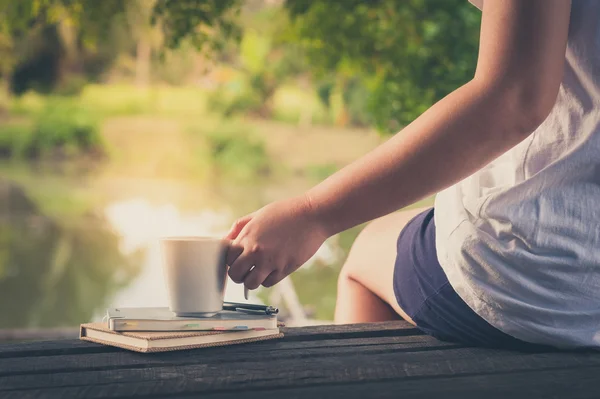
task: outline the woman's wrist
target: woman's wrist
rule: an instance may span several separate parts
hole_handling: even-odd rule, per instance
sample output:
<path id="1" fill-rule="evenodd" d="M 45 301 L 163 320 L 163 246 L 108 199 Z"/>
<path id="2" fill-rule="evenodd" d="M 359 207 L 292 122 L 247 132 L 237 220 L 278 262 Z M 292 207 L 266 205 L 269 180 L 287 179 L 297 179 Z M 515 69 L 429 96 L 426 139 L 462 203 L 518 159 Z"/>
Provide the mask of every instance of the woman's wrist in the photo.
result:
<path id="1" fill-rule="evenodd" d="M 336 233 L 332 227 L 329 219 L 322 205 L 317 201 L 315 199 L 312 193 L 309 191 L 302 196 L 303 207 L 305 216 L 313 225 L 317 229 L 316 233 L 327 239 Z"/>
<path id="2" fill-rule="evenodd" d="M 334 221 L 332 218 L 332 213 L 328 211 L 322 202 L 317 200 L 312 192 L 308 191 L 303 196 L 304 206 L 306 215 L 317 228 L 319 234 L 323 235 L 326 239 L 340 232 L 336 230 Z"/>

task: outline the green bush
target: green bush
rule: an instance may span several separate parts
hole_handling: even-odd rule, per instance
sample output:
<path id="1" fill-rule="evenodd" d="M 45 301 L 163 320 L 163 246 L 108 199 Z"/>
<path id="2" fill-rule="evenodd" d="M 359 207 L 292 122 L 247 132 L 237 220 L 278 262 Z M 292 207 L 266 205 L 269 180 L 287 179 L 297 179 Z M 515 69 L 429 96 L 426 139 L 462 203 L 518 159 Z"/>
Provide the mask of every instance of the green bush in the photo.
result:
<path id="1" fill-rule="evenodd" d="M 330 111 L 320 100 L 317 93 L 293 84 L 281 86 L 273 96 L 272 102 L 273 112 L 273 119 L 289 123 L 297 124 L 303 122 L 314 124 L 329 125 L 332 121 L 332 117 Z M 309 119 L 303 121 L 304 117 Z"/>
<path id="2" fill-rule="evenodd" d="M 216 168 L 217 172 L 224 173 L 233 177 L 245 179 L 268 174 L 270 171 L 270 164 L 268 155 L 264 145 L 262 142 L 254 138 L 244 130 L 232 127 L 228 127 L 215 130 L 206 135 L 206 141 L 211 165 Z"/>
<path id="3" fill-rule="evenodd" d="M 208 101 L 208 110 L 227 118 L 233 116 L 250 114 L 260 107 L 260 99 L 258 95 L 247 89 L 235 94 L 231 93 L 227 93 L 227 90 L 218 90 L 210 94 Z"/>
<path id="4" fill-rule="evenodd" d="M 37 93 L 31 91 L 19 96 L 13 97 L 9 103 L 9 114 L 11 115 L 18 116 L 16 115 L 29 117 L 35 115 L 36 115 L 44 109 L 47 99 L 48 98 Z"/>
<path id="5" fill-rule="evenodd" d="M 343 100 L 347 108 L 349 114 L 350 120 L 349 122 L 354 126 L 369 126 L 375 123 L 375 121 L 369 111 L 369 105 L 370 93 L 364 84 L 364 83 L 357 79 L 351 79 L 346 85 L 343 95 Z"/>
<path id="6" fill-rule="evenodd" d="M 48 104 L 46 108 L 37 116 L 31 133 L 24 147 L 24 153 L 27 157 L 34 158 L 49 156 L 69 157 L 76 155 L 98 155 L 103 153 L 103 146 L 97 121 L 87 112 L 83 109 L 67 102 L 56 101 Z"/>
<path id="7" fill-rule="evenodd" d="M 2 125 L 0 128 L 0 159 L 16 158 L 22 155 L 24 146 L 29 137 L 31 129 L 27 126 L 21 125 Z"/>
<path id="8" fill-rule="evenodd" d="M 79 96 L 82 92 L 88 82 L 85 76 L 76 74 L 70 75 L 54 90 L 54 93 L 63 96 Z"/>

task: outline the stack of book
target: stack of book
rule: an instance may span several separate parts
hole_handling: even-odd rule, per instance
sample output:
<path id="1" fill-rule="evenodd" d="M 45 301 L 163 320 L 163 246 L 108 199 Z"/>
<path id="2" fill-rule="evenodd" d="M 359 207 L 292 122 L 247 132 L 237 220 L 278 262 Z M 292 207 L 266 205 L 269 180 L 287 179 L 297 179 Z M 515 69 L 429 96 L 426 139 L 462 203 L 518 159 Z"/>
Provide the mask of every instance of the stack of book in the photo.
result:
<path id="1" fill-rule="evenodd" d="M 108 310 L 103 322 L 82 324 L 80 328 L 80 339 L 106 345 L 114 346 L 138 352 L 159 352 L 238 344 L 279 338 L 283 336 L 279 328 L 282 324 L 278 323 L 276 312 L 268 311 L 273 308 L 254 305 L 254 309 L 237 308 L 230 304 L 222 311 L 215 316 L 202 318 L 178 317 L 167 308 L 113 308 Z"/>

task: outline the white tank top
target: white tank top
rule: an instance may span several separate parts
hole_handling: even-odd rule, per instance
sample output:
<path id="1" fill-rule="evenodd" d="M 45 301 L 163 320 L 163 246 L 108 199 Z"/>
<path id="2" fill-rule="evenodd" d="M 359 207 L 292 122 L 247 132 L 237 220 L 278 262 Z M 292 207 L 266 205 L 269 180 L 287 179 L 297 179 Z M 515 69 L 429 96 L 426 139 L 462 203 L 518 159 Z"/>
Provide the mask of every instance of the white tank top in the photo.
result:
<path id="1" fill-rule="evenodd" d="M 481 170 L 461 182 L 438 194 L 435 204 L 436 242 L 439 261 L 453 287 L 463 300 L 479 315 L 500 330 L 522 340 L 561 347 L 600 346 L 600 0 L 573 0 L 564 76 L 555 106 L 543 124 L 525 140 Z"/>

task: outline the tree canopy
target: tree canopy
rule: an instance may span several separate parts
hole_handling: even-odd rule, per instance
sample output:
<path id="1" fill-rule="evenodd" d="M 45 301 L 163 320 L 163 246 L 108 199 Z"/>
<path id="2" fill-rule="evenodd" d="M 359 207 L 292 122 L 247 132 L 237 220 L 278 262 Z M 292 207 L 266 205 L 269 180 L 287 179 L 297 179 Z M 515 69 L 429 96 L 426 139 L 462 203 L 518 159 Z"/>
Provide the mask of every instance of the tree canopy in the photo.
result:
<path id="1" fill-rule="evenodd" d="M 410 122 L 432 104 L 472 77 L 476 62 L 480 16 L 478 11 L 464 0 L 287 0 L 281 3 L 290 16 L 289 29 L 277 40 L 286 40 L 302 50 L 311 69 L 316 76 L 331 76 L 349 84 L 360 81 L 368 93 L 366 107 L 371 119 L 381 131 L 393 132 Z M 15 62 L 15 48 L 25 33 L 44 23 L 65 23 L 77 29 L 77 41 L 92 45 L 103 37 L 106 28 L 116 17 L 137 2 L 117 0 L 0 0 L 0 73 L 7 76 Z M 161 28 L 166 46 L 177 47 L 184 39 L 200 48 L 220 49 L 227 40 L 239 38 L 238 12 L 244 1 L 240 0 L 147 0 L 154 2 L 150 13 L 152 22 Z M 326 89 L 321 92 L 325 101 L 328 93 Z"/>
<path id="2" fill-rule="evenodd" d="M 343 75 L 361 77 L 365 79 L 370 92 L 368 108 L 379 128 L 386 131 L 392 131 L 410 122 L 435 102 L 472 77 L 476 63 L 480 17 L 478 11 L 465 0 L 350 0 L 340 1 L 318 0 L 290 0 L 285 4 L 294 20 L 298 39 L 307 49 L 311 64 L 326 71 L 333 70 Z"/>

